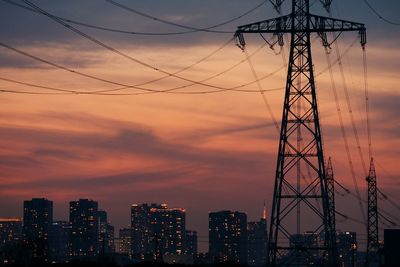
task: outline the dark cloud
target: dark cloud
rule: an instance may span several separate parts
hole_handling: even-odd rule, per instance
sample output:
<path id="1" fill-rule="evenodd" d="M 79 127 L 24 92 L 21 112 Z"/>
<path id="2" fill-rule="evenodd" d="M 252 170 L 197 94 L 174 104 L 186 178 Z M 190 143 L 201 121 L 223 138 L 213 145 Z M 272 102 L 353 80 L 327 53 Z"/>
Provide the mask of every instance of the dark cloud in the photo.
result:
<path id="1" fill-rule="evenodd" d="M 73 50 L 71 54 L 70 48 L 61 44 L 52 43 L 54 44 L 47 44 L 44 46 L 37 44 L 42 50 L 41 52 L 35 51 L 30 52 L 30 48 L 25 44 L 21 47 L 15 47 L 18 49 L 40 58 L 68 68 L 77 69 L 95 65 L 102 63 L 102 59 L 95 55 L 88 53 L 81 53 L 77 54 Z M 0 63 L 0 67 L 24 69 L 54 69 L 54 67 L 11 51 L 3 47 L 0 47 L 0 56 L 2 59 Z M 51 53 L 47 53 L 52 50 L 54 51 Z"/>
<path id="2" fill-rule="evenodd" d="M 158 22 L 154 20 L 142 17 L 117 7 L 105 1 L 47 1 L 33 2 L 47 11 L 55 15 L 91 24 L 130 31 L 141 32 L 180 32 L 188 30 Z M 179 1 L 148 1 L 142 2 L 120 1 L 125 5 L 163 19 L 195 27 L 205 27 L 228 20 L 243 13 L 261 2 L 259 1 L 249 1 L 245 3 L 241 2 L 223 1 L 216 2 L 208 0 L 199 2 L 183 3 Z M 82 38 L 67 29 L 42 15 L 16 7 L 1 1 L 1 12 L 7 24 L 4 34 L 8 40 L 25 41 L 33 41 L 38 40 L 42 42 L 73 42 Z M 221 34 L 192 33 L 187 35 L 159 36 L 127 35 L 115 33 L 109 33 L 71 24 L 81 30 L 97 37 L 102 40 L 111 40 L 112 44 L 134 44 L 134 46 L 159 44 L 168 45 L 179 45 L 205 43 L 221 40 Z M 237 25 L 249 23 L 249 16 L 218 29 L 234 31 Z M 260 20 L 267 9 L 260 10 L 252 13 L 254 19 Z M 232 34 L 222 34 L 224 40 Z M 214 12 L 209 12 L 211 7 Z"/>
<path id="3" fill-rule="evenodd" d="M 67 151 L 60 149 L 43 149 L 39 148 L 39 149 L 34 150 L 31 157 L 34 158 L 54 158 L 64 160 L 81 160 L 86 159 L 79 154 L 80 153 L 75 153 L 68 151 Z"/>
<path id="4" fill-rule="evenodd" d="M 244 1 L 234 1 L 230 0 L 216 1 L 210 0 L 183 2 L 178 0 L 160 1 L 139 1 L 117 0 L 122 4 L 163 19 L 182 24 L 195 27 L 205 27 L 223 22 L 240 15 L 260 3 L 260 0 Z M 105 1 L 81 1 L 77 0 L 61 1 L 42 0 L 33 2 L 50 13 L 86 23 L 131 31 L 154 32 L 164 32 L 187 31 L 183 29 L 140 16 L 117 7 Z M 50 19 L 41 15 L 14 6 L 2 1 L 0 5 L 0 14 L 4 23 L 1 31 L 2 37 L 9 41 L 24 43 L 31 43 L 37 41 L 43 43 L 53 42 L 66 43 L 74 43 L 81 38 Z M 136 35 L 132 36 L 89 29 L 78 25 L 77 28 L 113 45 L 121 45 L 135 47 L 154 45 L 176 45 L 201 44 L 213 42 L 220 43 L 231 36 L 230 34 L 194 33 L 185 35 L 169 36 L 142 36 Z M 365 4 L 340 0 L 332 4 L 342 7 L 333 10 L 339 10 L 340 14 L 333 14 L 338 17 L 361 22 L 368 22 L 369 34 L 373 39 L 382 36 L 389 38 L 396 38 L 395 34 L 388 36 L 384 29 L 391 26 L 382 23 L 368 8 Z M 267 3 L 251 14 L 218 29 L 221 30 L 234 31 L 237 26 L 278 16 L 268 1 Z M 397 18 L 393 10 L 399 10 L 397 1 L 387 4 L 375 3 L 376 7 L 389 17 Z M 322 9 L 318 1 L 312 8 L 315 13 L 326 14 Z M 286 1 L 285 10 L 289 10 L 290 1 Z M 355 13 L 354 9 L 360 11 Z"/>
<path id="5" fill-rule="evenodd" d="M 273 122 L 265 123 L 267 122 L 260 122 L 261 119 L 252 123 L 247 123 L 245 122 L 241 124 L 229 125 L 222 127 L 211 129 L 203 130 L 199 130 L 192 134 L 194 135 L 189 135 L 185 136 L 185 140 L 194 140 L 203 141 L 219 136 L 223 136 L 227 135 L 228 136 L 236 134 L 249 134 L 254 137 L 259 138 L 265 139 L 271 136 L 271 131 L 274 131 L 274 126 Z"/>
<path id="6" fill-rule="evenodd" d="M 122 121 L 119 125 L 117 120 L 101 119 L 95 116 L 91 117 L 87 114 L 79 115 L 64 115 L 57 113 L 51 115 L 46 113 L 44 117 L 61 119 L 64 123 L 72 123 L 79 124 L 84 120 L 89 121 L 88 128 L 91 124 L 99 127 L 97 131 L 79 132 L 68 130 L 55 130 L 39 128 L 25 128 L 1 127 L 0 138 L 21 144 L 34 144 L 33 148 L 27 148 L 22 158 L 8 159 L 7 166 L 17 168 L 25 161 L 31 158 L 40 166 L 49 160 L 56 160 L 60 163 L 65 162 L 85 160 L 95 162 L 101 157 L 105 158 L 120 157 L 141 157 L 146 158 L 150 161 L 153 159 L 180 163 L 184 166 L 195 165 L 205 168 L 228 168 L 232 170 L 246 168 L 259 168 L 265 161 L 260 159 L 268 157 L 268 153 L 246 152 L 237 152 L 233 149 L 229 151 L 223 151 L 208 149 L 200 149 L 195 146 L 175 143 L 162 139 L 150 130 L 137 124 Z M 106 128 L 113 128 L 111 132 Z M 68 117 L 64 122 L 63 117 Z"/>
<path id="7" fill-rule="evenodd" d="M 37 180 L 26 181 L 2 186 L 2 189 L 16 188 L 22 184 L 28 187 L 32 190 L 38 189 L 43 190 L 60 191 L 78 191 L 83 192 L 94 189 L 94 184 L 96 191 L 110 190 L 112 188 L 116 188 L 120 190 L 124 188 L 129 188 L 130 191 L 135 191 L 134 187 L 138 188 L 143 182 L 150 183 L 159 183 L 168 179 L 170 181 L 187 173 L 183 171 L 158 170 L 154 171 L 143 172 L 139 171 L 109 175 L 88 176 L 60 177 L 53 177 Z M 77 181 L 79 181 L 79 185 L 77 185 Z"/>
<path id="8" fill-rule="evenodd" d="M 397 92 L 378 92 L 376 91 L 371 94 L 370 99 L 371 110 L 373 111 L 374 115 L 380 122 L 387 121 L 394 121 L 392 120 L 399 121 L 400 105 L 399 106 L 400 100 L 400 94 Z"/>

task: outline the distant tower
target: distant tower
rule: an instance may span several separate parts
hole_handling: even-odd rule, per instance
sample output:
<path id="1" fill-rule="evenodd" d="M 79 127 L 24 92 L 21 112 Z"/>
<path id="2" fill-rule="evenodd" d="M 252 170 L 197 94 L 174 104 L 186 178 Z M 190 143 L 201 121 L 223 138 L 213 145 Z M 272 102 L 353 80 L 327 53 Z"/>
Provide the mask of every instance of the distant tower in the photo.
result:
<path id="1" fill-rule="evenodd" d="M 247 250 L 248 248 L 248 256 L 247 265 L 252 266 L 265 266 L 267 262 L 267 222 L 266 217 L 267 217 L 265 204 L 264 202 L 264 206 L 262 214 L 262 218 L 258 221 L 248 222 L 247 227 L 248 245 Z"/>
<path id="2" fill-rule="evenodd" d="M 267 214 L 266 205 L 264 201 L 263 212 L 263 217 L 262 217 L 265 221 L 267 218 Z"/>
<path id="3" fill-rule="evenodd" d="M 329 157 L 326 174 L 327 180 L 327 186 L 328 204 L 329 208 L 328 210 L 330 214 L 329 217 L 331 221 L 330 223 L 332 226 L 332 230 L 336 235 L 336 222 L 335 217 L 336 219 L 335 212 L 335 184 L 333 167 L 332 165 L 331 158 Z"/>
<path id="4" fill-rule="evenodd" d="M 331 266 L 338 266 L 338 261 L 335 236 L 331 207 L 329 201 L 327 180 L 316 92 L 311 47 L 311 33 L 317 34 L 326 48 L 330 46 L 327 36 L 327 32 L 359 31 L 361 38 L 361 43 L 364 47 L 366 43 L 365 28 L 363 24 L 315 15 L 310 13 L 310 0 L 292 0 L 291 14 L 250 24 L 239 26 L 235 34 L 239 42 L 238 46 L 244 49 L 245 43 L 243 33 L 270 33 L 277 37 L 277 44 L 284 45 L 283 34 L 290 34 L 290 53 L 279 145 L 270 223 L 268 252 L 270 266 L 301 266 L 299 259 L 304 259 L 306 254 L 308 262 L 318 265 Z M 276 9 L 280 11 L 281 0 L 274 0 Z M 323 3 L 327 10 L 331 1 L 326 0 Z M 303 169 L 309 170 L 305 176 Z M 318 203 L 323 204 L 321 210 Z"/>
<path id="5" fill-rule="evenodd" d="M 369 173 L 366 179 L 368 186 L 368 195 L 367 199 L 368 203 L 367 224 L 367 258 L 366 263 L 367 267 L 372 267 L 379 266 L 380 262 L 380 258 L 378 253 L 379 247 L 378 217 L 378 208 L 377 187 L 376 174 L 373 159 L 371 157 Z"/>

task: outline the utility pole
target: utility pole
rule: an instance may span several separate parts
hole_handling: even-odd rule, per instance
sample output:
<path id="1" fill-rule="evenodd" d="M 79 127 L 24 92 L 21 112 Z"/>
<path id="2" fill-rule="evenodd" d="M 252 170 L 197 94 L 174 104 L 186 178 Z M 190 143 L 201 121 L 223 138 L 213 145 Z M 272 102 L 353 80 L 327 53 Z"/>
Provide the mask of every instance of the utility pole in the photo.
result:
<path id="1" fill-rule="evenodd" d="M 369 173 L 366 179 L 368 186 L 368 193 L 367 200 L 368 204 L 367 219 L 367 253 L 366 266 L 371 267 L 380 266 L 379 247 L 378 216 L 379 218 L 378 210 L 378 206 L 376 173 L 374 165 L 373 158 L 371 158 L 370 165 Z"/>
<path id="2" fill-rule="evenodd" d="M 240 48 L 245 49 L 245 40 L 243 34 L 250 33 L 270 33 L 276 36 L 278 45 L 284 46 L 283 34 L 291 34 L 290 53 L 281 127 L 270 224 L 268 257 L 270 266 L 306 266 L 311 264 L 323 266 L 338 266 L 338 260 L 336 244 L 335 221 L 331 218 L 334 213 L 329 202 L 328 188 L 317 102 L 311 48 L 311 33 L 316 33 L 321 39 L 324 46 L 330 47 L 326 32 L 335 32 L 356 31 L 360 33 L 362 46 L 366 45 L 366 30 L 363 24 L 310 14 L 310 0 L 292 0 L 291 14 L 250 24 L 239 26 L 235 34 Z M 299 165 L 310 169 L 309 179 L 298 180 Z M 296 223 L 301 215 L 301 226 L 303 231 L 307 231 L 307 235 L 296 235 Z M 274 3 L 275 8 L 280 11 L 283 0 L 270 1 Z M 321 1 L 328 11 L 331 0 Z M 322 203 L 322 212 L 318 207 L 318 202 Z M 298 212 L 298 205 L 302 206 L 301 212 Z M 302 141 L 300 146 L 298 140 Z"/>

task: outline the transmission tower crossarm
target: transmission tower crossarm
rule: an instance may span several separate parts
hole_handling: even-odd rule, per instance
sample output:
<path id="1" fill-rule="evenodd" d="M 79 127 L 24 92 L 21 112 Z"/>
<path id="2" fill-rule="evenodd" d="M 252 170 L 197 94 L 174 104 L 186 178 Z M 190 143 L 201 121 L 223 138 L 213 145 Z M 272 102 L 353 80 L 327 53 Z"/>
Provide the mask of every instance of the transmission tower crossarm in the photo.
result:
<path id="1" fill-rule="evenodd" d="M 306 32 L 311 33 L 318 33 L 323 39 L 324 46 L 330 46 L 326 39 L 326 32 L 341 32 L 358 31 L 360 35 L 360 44 L 364 47 L 367 41 L 366 38 L 366 28 L 364 24 L 350 21 L 309 14 L 307 14 L 308 24 L 306 28 L 299 28 L 295 22 L 296 16 L 292 14 L 244 25 L 238 27 L 235 33 L 235 35 L 238 40 L 238 46 L 242 48 L 246 45 L 243 36 L 244 33 L 272 33 L 278 36 L 279 44 L 283 46 L 283 40 L 282 35 L 286 33 Z"/>
<path id="2" fill-rule="evenodd" d="M 291 14 L 283 16 L 240 26 L 237 27 L 236 35 L 242 33 L 288 33 L 297 32 L 300 30 L 303 32 L 327 32 L 350 31 L 357 31 L 365 33 L 366 29 L 364 24 L 350 21 L 332 18 L 310 14 L 308 14 L 308 19 L 310 23 L 308 28 L 298 29 L 298 27 L 294 25 L 293 20 L 294 16 Z"/>

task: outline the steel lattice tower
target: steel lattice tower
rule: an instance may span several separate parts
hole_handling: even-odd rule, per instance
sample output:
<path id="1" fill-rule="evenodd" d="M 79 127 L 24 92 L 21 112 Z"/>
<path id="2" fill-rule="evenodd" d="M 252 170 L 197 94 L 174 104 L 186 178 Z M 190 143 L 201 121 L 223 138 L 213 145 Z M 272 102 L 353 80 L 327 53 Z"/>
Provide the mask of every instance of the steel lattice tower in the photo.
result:
<path id="1" fill-rule="evenodd" d="M 335 182 L 333 168 L 331 160 L 331 158 L 328 159 L 328 164 L 326 172 L 327 188 L 328 202 L 329 210 L 328 208 L 329 214 L 330 212 L 329 217 L 331 221 L 330 223 L 332 227 L 332 233 L 336 233 L 336 223 L 335 217 L 336 219 L 335 212 L 335 186 Z"/>
<path id="2" fill-rule="evenodd" d="M 276 172 L 271 214 L 268 251 L 269 265 L 274 266 L 307 266 L 311 264 L 327 266 L 338 266 L 336 243 L 335 223 L 333 217 L 332 204 L 329 200 L 329 191 L 324 160 L 321 131 L 320 127 L 311 50 L 311 33 L 317 33 L 321 38 L 324 46 L 329 46 L 326 32 L 358 31 L 361 36 L 361 43 L 364 47 L 366 41 L 364 24 L 314 15 L 310 13 L 310 5 L 309 0 L 292 0 L 292 10 L 290 14 L 276 18 L 239 26 L 235 34 L 239 42 L 238 46 L 244 49 L 245 43 L 243 33 L 272 33 L 277 37 L 279 45 L 283 45 L 283 34 L 290 34 L 291 39 L 290 48 L 290 54 L 285 94 Z M 330 1 L 322 1 L 325 7 L 329 8 Z M 275 6 L 280 9 L 281 0 L 277 0 Z M 307 177 L 302 173 L 303 168 L 308 170 Z M 305 235 L 299 229 L 308 230 Z M 322 203 L 322 210 L 318 207 L 318 203 Z"/>
<path id="3" fill-rule="evenodd" d="M 374 165 L 373 158 L 371 158 L 370 165 L 369 173 L 366 178 L 368 186 L 368 193 L 367 200 L 368 204 L 367 221 L 367 262 L 366 266 L 369 267 L 375 266 L 379 266 L 379 253 L 378 255 L 379 247 L 379 243 L 378 220 L 378 205 L 376 173 Z"/>

